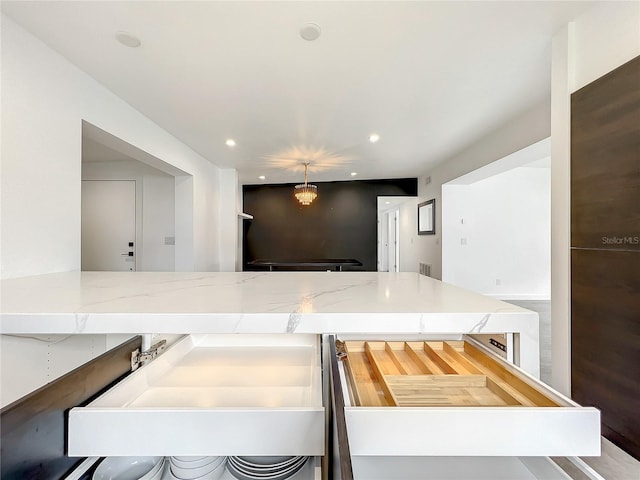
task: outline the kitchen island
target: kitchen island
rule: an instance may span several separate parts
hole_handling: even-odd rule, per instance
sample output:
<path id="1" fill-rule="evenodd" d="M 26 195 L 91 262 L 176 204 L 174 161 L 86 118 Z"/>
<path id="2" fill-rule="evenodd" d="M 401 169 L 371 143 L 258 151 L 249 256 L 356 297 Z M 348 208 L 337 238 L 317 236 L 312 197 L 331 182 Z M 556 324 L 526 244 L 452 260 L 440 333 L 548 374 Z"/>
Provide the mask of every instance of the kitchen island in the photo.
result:
<path id="1" fill-rule="evenodd" d="M 298 480 L 341 478 L 345 480 L 381 478 L 417 478 L 412 471 L 426 472 L 418 478 L 467 478 L 504 479 L 567 479 L 547 456 L 599 455 L 599 411 L 581 407 L 538 381 L 538 314 L 413 273 L 339 272 L 149 273 L 67 272 L 2 281 L 1 333 L 11 335 L 42 335 L 138 334 L 124 343 L 15 403 L 5 413 L 2 424 L 14 426 L 15 432 L 5 428 L 3 440 L 15 465 L 31 458 L 31 451 L 50 451 L 51 439 L 37 432 L 55 431 L 57 455 L 46 461 L 64 463 L 63 471 L 88 456 L 69 479 L 77 479 L 102 456 L 295 455 L 308 457 L 307 469 Z M 509 354 L 521 370 L 474 343 L 473 334 L 507 334 Z M 151 335 L 183 334 L 157 359 L 139 360 L 139 349 L 148 350 Z M 403 385 L 422 383 L 427 389 L 406 394 Z M 364 400 L 383 396 L 393 404 L 369 404 Z M 368 378 L 375 383 L 356 384 L 355 380 Z M 372 363 L 357 370 L 366 357 Z M 496 432 L 495 425 L 509 425 Z"/>
<path id="2" fill-rule="evenodd" d="M 462 289 L 416 273 L 353 272 L 253 272 L 231 273 L 205 272 L 67 272 L 5 280 L 1 284 L 1 309 L 0 334 L 113 334 L 288 333 L 394 335 L 420 334 L 451 335 L 490 333 L 513 334 L 514 361 L 524 370 L 535 377 L 539 377 L 539 338 L 537 313 Z"/>

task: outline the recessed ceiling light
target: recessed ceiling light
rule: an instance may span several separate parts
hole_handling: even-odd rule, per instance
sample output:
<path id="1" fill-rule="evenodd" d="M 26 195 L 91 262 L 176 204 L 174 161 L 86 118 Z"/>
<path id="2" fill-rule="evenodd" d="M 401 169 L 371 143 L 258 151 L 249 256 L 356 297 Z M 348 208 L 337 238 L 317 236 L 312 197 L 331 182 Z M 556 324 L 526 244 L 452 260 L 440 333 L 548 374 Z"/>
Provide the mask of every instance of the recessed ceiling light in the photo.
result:
<path id="1" fill-rule="evenodd" d="M 390 204 L 390 201 L 385 201 L 385 204 L 388 205 Z"/>
<path id="2" fill-rule="evenodd" d="M 233 139 L 227 139 L 225 143 L 226 143 L 226 145 L 230 147 L 234 147 L 236 144 L 235 140 Z"/>
<path id="3" fill-rule="evenodd" d="M 132 48 L 136 48 L 140 46 L 141 42 L 139 38 L 129 33 L 122 31 L 118 31 L 115 36 L 116 40 L 123 45 Z"/>
<path id="4" fill-rule="evenodd" d="M 357 174 L 357 172 L 351 172 L 350 176 L 351 175 L 352 176 L 356 176 Z"/>
<path id="5" fill-rule="evenodd" d="M 265 180 L 266 178 L 266 176 L 262 175 L 261 174 L 258 178 L 261 180 Z"/>
<path id="6" fill-rule="evenodd" d="M 372 143 L 376 143 L 379 139 L 380 138 L 378 134 L 374 133 L 369 136 L 369 141 Z"/>
<path id="7" fill-rule="evenodd" d="M 304 40 L 311 41 L 315 41 L 320 36 L 321 32 L 320 27 L 316 24 L 312 23 L 304 24 L 300 30 L 300 35 Z"/>

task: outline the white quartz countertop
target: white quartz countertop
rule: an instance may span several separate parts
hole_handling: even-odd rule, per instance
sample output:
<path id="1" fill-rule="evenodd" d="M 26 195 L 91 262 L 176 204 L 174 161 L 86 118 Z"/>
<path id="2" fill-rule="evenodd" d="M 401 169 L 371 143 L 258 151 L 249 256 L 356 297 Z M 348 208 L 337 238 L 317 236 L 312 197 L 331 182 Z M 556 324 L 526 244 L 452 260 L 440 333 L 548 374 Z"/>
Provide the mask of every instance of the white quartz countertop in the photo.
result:
<path id="1" fill-rule="evenodd" d="M 538 339 L 538 318 L 536 313 L 414 273 L 342 272 L 250 272 L 236 273 L 68 272 L 5 280 L 1 282 L 0 334 L 84 333 L 412 333 L 490 333 L 517 332 Z"/>

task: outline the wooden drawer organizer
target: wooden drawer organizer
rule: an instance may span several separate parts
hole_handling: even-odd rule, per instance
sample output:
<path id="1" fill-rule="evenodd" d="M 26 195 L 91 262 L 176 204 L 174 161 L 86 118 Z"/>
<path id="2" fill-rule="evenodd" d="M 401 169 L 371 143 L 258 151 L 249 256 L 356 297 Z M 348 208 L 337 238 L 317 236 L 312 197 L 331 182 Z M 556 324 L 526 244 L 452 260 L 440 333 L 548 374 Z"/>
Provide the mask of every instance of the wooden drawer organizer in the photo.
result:
<path id="1" fill-rule="evenodd" d="M 445 406 L 516 406 L 555 407 L 559 405 L 523 380 L 507 370 L 496 361 L 466 341 L 426 341 L 422 342 L 346 341 L 345 345 L 347 370 L 352 388 L 353 403 L 358 406 L 440 407 Z"/>

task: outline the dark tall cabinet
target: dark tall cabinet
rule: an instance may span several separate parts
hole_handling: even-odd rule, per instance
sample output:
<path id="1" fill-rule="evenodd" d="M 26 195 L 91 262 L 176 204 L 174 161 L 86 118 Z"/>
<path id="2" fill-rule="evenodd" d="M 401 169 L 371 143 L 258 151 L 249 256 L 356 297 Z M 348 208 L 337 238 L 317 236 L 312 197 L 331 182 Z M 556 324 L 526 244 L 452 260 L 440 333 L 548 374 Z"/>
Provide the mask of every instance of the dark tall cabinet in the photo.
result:
<path id="1" fill-rule="evenodd" d="M 603 435 L 634 456 L 640 459 L 640 56 L 632 60 L 574 93 L 571 98 L 571 327 L 572 396 L 579 404 L 596 406 L 601 410 Z"/>

